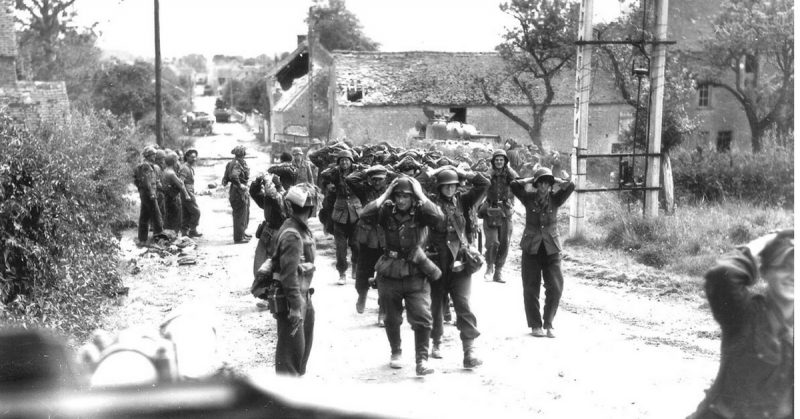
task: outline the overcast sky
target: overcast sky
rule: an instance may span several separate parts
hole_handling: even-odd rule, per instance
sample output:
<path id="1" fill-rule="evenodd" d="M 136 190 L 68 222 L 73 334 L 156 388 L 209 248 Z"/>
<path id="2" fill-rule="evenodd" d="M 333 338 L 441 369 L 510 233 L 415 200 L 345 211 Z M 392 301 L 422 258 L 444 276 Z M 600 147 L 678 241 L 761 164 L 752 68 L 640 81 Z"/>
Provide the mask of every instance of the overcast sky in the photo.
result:
<path id="1" fill-rule="evenodd" d="M 160 0 L 161 46 L 163 57 L 179 57 L 190 53 L 238 55 L 252 57 L 262 54 L 273 55 L 292 50 L 296 44 L 296 35 L 307 32 L 304 22 L 311 0 Z M 346 5 L 359 19 L 367 36 L 380 43 L 382 51 L 424 50 L 431 51 L 492 51 L 500 41 L 504 28 L 512 23 L 499 9 L 497 0 L 347 0 Z M 96 22 L 102 34 L 98 44 L 102 49 L 125 51 L 137 56 L 152 57 L 154 48 L 153 32 L 153 0 L 77 0 L 78 24 L 86 25 Z M 617 15 L 622 7 L 619 0 L 595 0 L 595 20 Z"/>

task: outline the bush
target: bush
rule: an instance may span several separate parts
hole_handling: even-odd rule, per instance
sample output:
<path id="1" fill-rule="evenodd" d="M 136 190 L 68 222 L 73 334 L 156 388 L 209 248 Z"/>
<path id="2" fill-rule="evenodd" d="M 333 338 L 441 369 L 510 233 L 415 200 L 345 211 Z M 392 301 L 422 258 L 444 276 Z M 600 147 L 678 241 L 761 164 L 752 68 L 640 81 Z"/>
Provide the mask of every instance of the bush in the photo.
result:
<path id="1" fill-rule="evenodd" d="M 793 170 L 793 150 L 789 147 L 773 146 L 758 154 L 747 153 L 707 153 L 703 155 L 696 152 L 680 151 L 673 153 L 673 174 L 676 198 L 683 203 L 738 201 L 745 201 L 761 205 L 793 208 L 794 191 Z"/>
<path id="2" fill-rule="evenodd" d="M 94 114 L 73 114 L 70 122 L 44 127 L 32 131 L 16 125 L 7 116 L 0 116 L 0 200 L 0 242 L 4 243 L 3 258 L 0 268 L 0 319 L 5 323 L 53 328 L 80 336 L 98 326 L 104 300 L 115 295 L 120 287 L 118 272 L 118 242 L 113 236 L 112 225 L 118 221 L 127 203 L 123 194 L 131 180 L 132 169 L 128 161 L 130 131 L 107 112 Z"/>

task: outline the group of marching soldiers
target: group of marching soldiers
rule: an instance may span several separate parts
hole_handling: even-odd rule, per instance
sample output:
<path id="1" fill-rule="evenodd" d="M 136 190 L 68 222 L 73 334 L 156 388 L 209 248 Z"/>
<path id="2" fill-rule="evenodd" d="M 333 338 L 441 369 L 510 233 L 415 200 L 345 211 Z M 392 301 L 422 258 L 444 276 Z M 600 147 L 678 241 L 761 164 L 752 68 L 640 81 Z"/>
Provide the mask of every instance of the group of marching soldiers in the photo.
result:
<path id="1" fill-rule="evenodd" d="M 152 229 L 154 237 L 162 236 L 164 229 L 173 230 L 176 234 L 191 237 L 203 236 L 197 229 L 200 217 L 200 211 L 196 201 L 194 185 L 194 167 L 199 153 L 192 147 L 185 152 L 159 149 L 148 144 L 142 151 L 143 160 L 136 168 L 134 174 L 134 183 L 138 190 L 141 204 L 138 228 L 138 240 L 141 245 L 148 240 L 148 232 Z"/>
<path id="2" fill-rule="evenodd" d="M 281 373 L 303 375 L 313 337 L 313 309 L 310 298 L 311 269 L 300 270 L 296 257 L 302 255 L 302 263 L 313 262 L 313 243 L 305 219 L 292 214 L 308 206 L 311 214 L 317 213 L 326 233 L 334 235 L 339 285 L 345 285 L 349 267 L 357 292 L 356 311 L 363 314 L 369 289 L 377 287 L 379 298 L 379 323 L 384 326 L 391 350 L 390 368 L 402 368 L 401 327 L 404 308 L 415 337 L 416 374 L 423 376 L 433 372 L 427 357 L 442 358 L 441 346 L 444 322 L 452 300 L 463 349 L 463 366 L 469 370 L 483 364 L 475 352 L 474 341 L 480 334 L 470 305 L 471 275 L 482 267 L 482 256 L 473 249 L 479 229 L 477 218 L 483 219 L 483 233 L 486 238 L 486 279 L 501 283 L 513 225 L 515 197 L 525 206 L 526 225 L 522 240 L 522 278 L 526 317 L 535 337 L 555 337 L 553 322 L 563 287 L 559 256 L 561 247 L 556 223 L 557 211 L 575 188 L 571 181 L 553 175 L 550 169 L 536 165 L 528 167 L 530 176 L 521 179 L 511 164 L 508 150 L 500 149 L 474 162 L 467 157 L 450 158 L 435 150 L 404 150 L 385 143 L 354 147 L 340 140 L 324 146 L 320 144 L 306 154 L 299 149 L 251 183 L 249 194 L 264 211 L 264 221 L 256 232 L 259 239 L 254 264 L 256 280 L 268 276 L 290 293 L 272 292 L 272 307 L 278 306 L 278 347 L 276 351 L 276 370 Z M 540 311 L 539 294 L 543 280 L 545 289 L 544 318 Z M 322 204 L 318 205 L 316 191 L 322 191 Z M 302 182 L 298 182 L 298 172 L 307 171 Z"/>

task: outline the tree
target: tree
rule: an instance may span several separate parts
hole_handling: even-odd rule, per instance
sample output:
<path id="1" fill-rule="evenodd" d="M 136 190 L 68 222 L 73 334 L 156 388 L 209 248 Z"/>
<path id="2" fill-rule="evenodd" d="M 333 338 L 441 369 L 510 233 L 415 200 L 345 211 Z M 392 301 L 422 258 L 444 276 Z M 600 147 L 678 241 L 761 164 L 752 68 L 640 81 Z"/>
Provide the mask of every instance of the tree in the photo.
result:
<path id="1" fill-rule="evenodd" d="M 19 36 L 18 43 L 31 49 L 40 51 L 42 61 L 36 65 L 34 72 L 39 80 L 51 80 L 53 63 L 55 63 L 60 39 L 70 30 L 75 30 L 71 23 L 76 13 L 71 9 L 76 0 L 15 0 L 15 6 L 18 11 L 16 21 L 23 29 Z"/>
<path id="2" fill-rule="evenodd" d="M 612 74 L 618 91 L 625 102 L 634 108 L 636 116 L 631 126 L 622 133 L 622 141 L 642 152 L 647 152 L 648 123 L 650 100 L 650 79 L 640 71 L 638 77 L 632 69 L 648 69 L 650 48 L 646 42 L 654 40 L 653 34 L 641 25 L 652 26 L 652 14 L 643 19 L 641 7 L 634 6 L 630 11 L 611 23 L 596 26 L 595 32 L 598 40 L 622 40 L 643 41 L 637 45 L 601 44 L 596 46 L 595 64 L 599 68 Z M 697 119 L 690 116 L 686 108 L 694 97 L 695 85 L 690 75 L 679 63 L 676 55 L 670 54 L 666 65 L 664 102 L 662 118 L 662 134 L 661 138 L 662 168 L 666 211 L 672 212 L 674 205 L 670 152 L 696 131 L 698 124 Z"/>
<path id="3" fill-rule="evenodd" d="M 507 79 L 524 95 L 528 102 L 533 116 L 530 121 L 515 114 L 496 99 L 498 90 L 503 82 L 493 82 L 487 78 L 477 80 L 485 99 L 499 111 L 527 131 L 533 143 L 542 149 L 541 130 L 548 109 L 555 97 L 553 82 L 562 70 L 569 67 L 575 57 L 575 48 L 574 43 L 577 31 L 578 4 L 567 0 L 513 0 L 510 2 L 501 4 L 500 9 L 516 21 L 516 27 L 508 29 L 504 36 L 504 42 L 496 47 L 506 64 Z M 544 98 L 538 98 L 537 92 L 544 90 Z"/>
<path id="4" fill-rule="evenodd" d="M 207 62 L 206 57 L 200 54 L 189 54 L 179 59 L 179 63 L 187 66 L 193 69 L 199 73 L 203 73 L 207 72 Z"/>
<path id="5" fill-rule="evenodd" d="M 794 68 L 793 1 L 785 0 L 760 1 L 756 0 L 731 0 L 722 7 L 720 15 L 716 18 L 714 37 L 703 43 L 703 50 L 697 53 L 686 52 L 686 56 L 695 66 L 695 76 L 698 83 L 720 88 L 730 93 L 742 106 L 751 131 L 751 147 L 754 152 L 761 152 L 763 136 L 768 129 L 775 127 L 786 133 L 793 124 L 793 88 Z"/>
<path id="6" fill-rule="evenodd" d="M 344 0 L 315 0 L 309 12 L 306 23 L 311 25 L 314 34 L 322 45 L 328 50 L 377 51 L 380 44 L 372 40 L 363 33 L 363 27 L 359 20 L 351 11 L 347 10 Z"/>
<path id="7" fill-rule="evenodd" d="M 118 116 L 130 116 L 134 122 L 138 122 L 149 112 L 155 108 L 154 75 L 153 63 L 138 61 L 132 65 L 119 63 L 96 73 L 92 96 L 92 101 L 97 109 L 106 109 Z M 171 72 L 165 71 L 162 77 L 164 84 L 163 99 L 165 112 L 174 115 L 178 115 L 184 105 L 182 100 L 183 94 L 177 87 L 177 78 Z"/>

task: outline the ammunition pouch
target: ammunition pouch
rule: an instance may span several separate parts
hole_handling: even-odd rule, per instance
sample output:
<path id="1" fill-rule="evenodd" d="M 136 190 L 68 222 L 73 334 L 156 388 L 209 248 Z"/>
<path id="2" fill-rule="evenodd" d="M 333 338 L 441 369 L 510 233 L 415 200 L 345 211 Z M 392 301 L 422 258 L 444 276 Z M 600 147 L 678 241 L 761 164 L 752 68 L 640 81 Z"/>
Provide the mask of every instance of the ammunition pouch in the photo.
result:
<path id="1" fill-rule="evenodd" d="M 442 273 L 440 269 L 422 250 L 418 245 L 410 253 L 408 259 L 411 262 L 416 265 L 421 272 L 432 281 L 436 281 L 441 277 Z"/>
<path id="2" fill-rule="evenodd" d="M 460 262 L 461 267 L 460 271 L 465 269 L 468 275 L 472 275 L 481 269 L 484 263 L 483 256 L 473 248 L 469 247 L 465 247 L 459 252 L 459 256 L 454 264 L 453 272 L 458 272 L 454 267 Z"/>
<path id="3" fill-rule="evenodd" d="M 289 311 L 288 303 L 280 282 L 272 281 L 267 289 L 266 298 L 268 309 L 274 315 L 283 313 Z"/>

